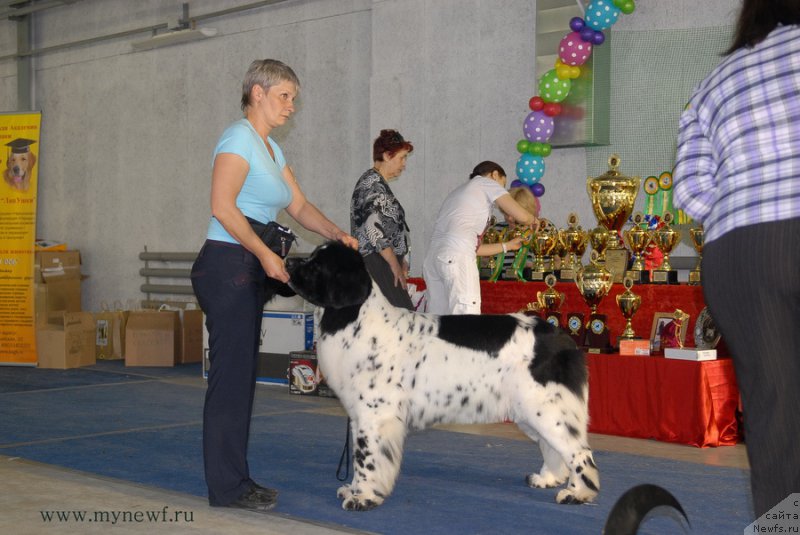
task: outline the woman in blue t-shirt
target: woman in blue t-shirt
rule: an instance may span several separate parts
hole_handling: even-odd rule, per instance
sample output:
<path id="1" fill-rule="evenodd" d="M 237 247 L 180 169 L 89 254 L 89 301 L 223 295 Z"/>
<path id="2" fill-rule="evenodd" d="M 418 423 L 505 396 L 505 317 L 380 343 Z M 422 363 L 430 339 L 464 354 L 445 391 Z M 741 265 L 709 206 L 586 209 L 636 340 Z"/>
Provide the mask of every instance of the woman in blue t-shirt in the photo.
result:
<path id="1" fill-rule="evenodd" d="M 282 257 L 268 248 L 254 231 L 248 218 L 264 223 L 274 221 L 282 208 L 303 227 L 331 240 L 338 240 L 356 249 L 357 241 L 325 217 L 303 194 L 277 143 L 268 136 L 273 128 L 283 125 L 294 111 L 294 102 L 300 86 L 298 78 L 290 67 L 277 60 L 254 60 L 244 77 L 241 102 L 244 118 L 235 122 L 224 131 L 214 151 L 211 193 L 211 217 L 206 240 L 192 269 L 192 285 L 206 319 L 209 335 L 210 365 L 203 417 L 204 466 L 210 505 L 235 507 L 264 512 L 275 506 L 277 491 L 257 485 L 250 477 L 247 460 L 247 447 L 255 387 L 256 367 L 263 305 L 274 295 L 277 280 L 285 284 L 289 279 Z"/>

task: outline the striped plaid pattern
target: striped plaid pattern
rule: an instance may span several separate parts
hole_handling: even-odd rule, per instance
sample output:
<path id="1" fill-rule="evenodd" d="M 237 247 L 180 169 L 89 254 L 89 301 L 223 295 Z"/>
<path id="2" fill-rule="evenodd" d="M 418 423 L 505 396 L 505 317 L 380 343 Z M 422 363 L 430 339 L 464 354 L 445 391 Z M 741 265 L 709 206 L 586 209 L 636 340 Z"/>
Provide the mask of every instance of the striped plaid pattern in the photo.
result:
<path id="1" fill-rule="evenodd" d="M 742 48 L 725 58 L 697 88 L 680 120 L 676 165 L 674 173 L 674 204 L 705 225 L 707 243 L 734 229 L 760 223 L 800 217 L 800 26 L 779 26 L 763 41 L 752 48 Z"/>

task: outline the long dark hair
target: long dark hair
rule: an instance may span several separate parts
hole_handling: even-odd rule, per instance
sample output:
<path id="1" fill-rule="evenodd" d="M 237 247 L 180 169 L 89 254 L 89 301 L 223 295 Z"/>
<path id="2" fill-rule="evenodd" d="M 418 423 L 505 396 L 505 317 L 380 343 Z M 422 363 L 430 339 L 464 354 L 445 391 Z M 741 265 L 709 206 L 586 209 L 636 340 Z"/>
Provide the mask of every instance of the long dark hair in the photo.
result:
<path id="1" fill-rule="evenodd" d="M 743 0 L 741 11 L 738 18 L 733 43 L 725 53 L 726 55 L 730 54 L 743 47 L 752 47 L 764 40 L 770 32 L 776 28 L 779 24 L 788 25 L 800 24 L 800 1 L 796 0 Z"/>
<path id="2" fill-rule="evenodd" d="M 492 172 L 497 171 L 501 176 L 505 177 L 507 176 L 503 168 L 498 164 L 494 162 L 490 161 L 485 161 L 478 164 L 473 170 L 469 177 L 471 179 L 477 176 L 489 176 Z"/>

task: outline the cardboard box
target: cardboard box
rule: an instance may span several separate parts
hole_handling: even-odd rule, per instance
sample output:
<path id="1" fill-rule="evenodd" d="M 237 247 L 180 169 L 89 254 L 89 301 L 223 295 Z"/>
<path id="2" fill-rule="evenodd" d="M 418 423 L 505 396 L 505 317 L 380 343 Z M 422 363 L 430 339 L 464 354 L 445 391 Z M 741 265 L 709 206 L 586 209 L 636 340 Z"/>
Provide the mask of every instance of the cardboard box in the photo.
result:
<path id="1" fill-rule="evenodd" d="M 289 384 L 289 393 L 301 395 L 317 395 L 318 379 L 319 375 L 317 363 L 316 352 L 312 350 L 290 351 L 288 372 Z"/>
<path id="2" fill-rule="evenodd" d="M 288 380 L 290 352 L 312 349 L 314 340 L 314 316 L 312 311 L 278 311 L 264 310 L 262 320 L 257 367 L 257 382 L 268 384 L 288 385 Z M 207 378 L 210 363 L 208 359 L 208 334 L 204 331 L 204 356 L 203 375 Z"/>
<path id="3" fill-rule="evenodd" d="M 36 327 L 42 327 L 49 324 L 62 325 L 63 312 L 76 312 L 81 311 L 81 281 L 84 277 L 80 271 L 81 263 L 79 251 L 36 251 L 34 265 L 34 283 Z"/>
<path id="4" fill-rule="evenodd" d="M 180 315 L 181 321 L 181 336 L 180 351 L 177 360 L 178 364 L 192 363 L 201 362 L 203 358 L 204 338 L 204 315 L 202 311 L 198 309 L 187 309 L 182 311 Z"/>
<path id="5" fill-rule="evenodd" d="M 143 311 L 130 311 L 126 325 L 125 344 L 125 366 L 134 366 L 173 367 L 181 349 L 181 328 L 179 315 L 178 311 L 163 311 L 145 310 Z"/>
<path id="6" fill-rule="evenodd" d="M 665 358 L 674 359 L 700 361 L 716 360 L 717 356 L 717 350 L 715 349 L 678 348 L 665 348 L 664 353 Z"/>
<path id="7" fill-rule="evenodd" d="M 620 355 L 637 355 L 646 356 L 650 355 L 650 341 L 647 339 L 636 339 L 632 340 L 620 340 Z"/>
<path id="8" fill-rule="evenodd" d="M 36 330 L 37 355 L 38 367 L 45 368 L 65 369 L 91 365 L 95 364 L 95 326 L 92 314 L 83 312 L 72 312 L 62 314 L 62 325 L 50 324 Z"/>

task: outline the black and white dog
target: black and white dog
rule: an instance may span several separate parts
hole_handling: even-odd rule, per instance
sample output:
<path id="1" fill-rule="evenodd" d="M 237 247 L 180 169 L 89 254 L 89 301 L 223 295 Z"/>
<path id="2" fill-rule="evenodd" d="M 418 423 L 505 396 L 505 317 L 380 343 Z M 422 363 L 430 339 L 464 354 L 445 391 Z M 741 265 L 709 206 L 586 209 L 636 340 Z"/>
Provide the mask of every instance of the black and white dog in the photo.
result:
<path id="1" fill-rule="evenodd" d="M 398 476 L 407 429 L 420 429 L 439 423 L 485 423 L 513 420 L 525 434 L 541 445 L 544 463 L 539 472 L 526 476 L 529 487 L 554 487 L 569 482 L 556 496 L 557 503 L 582 503 L 592 501 L 599 491 L 599 475 L 587 439 L 588 411 L 588 389 L 585 357 L 567 334 L 539 319 L 521 314 L 442 316 L 412 312 L 390 305 L 368 274 L 360 253 L 333 241 L 317 248 L 308 259 L 289 258 L 286 263 L 293 290 L 310 302 L 322 308 L 317 352 L 321 371 L 349 414 L 354 445 L 354 478 L 337 492 L 345 510 L 368 510 L 381 504 L 392 491 Z"/>

